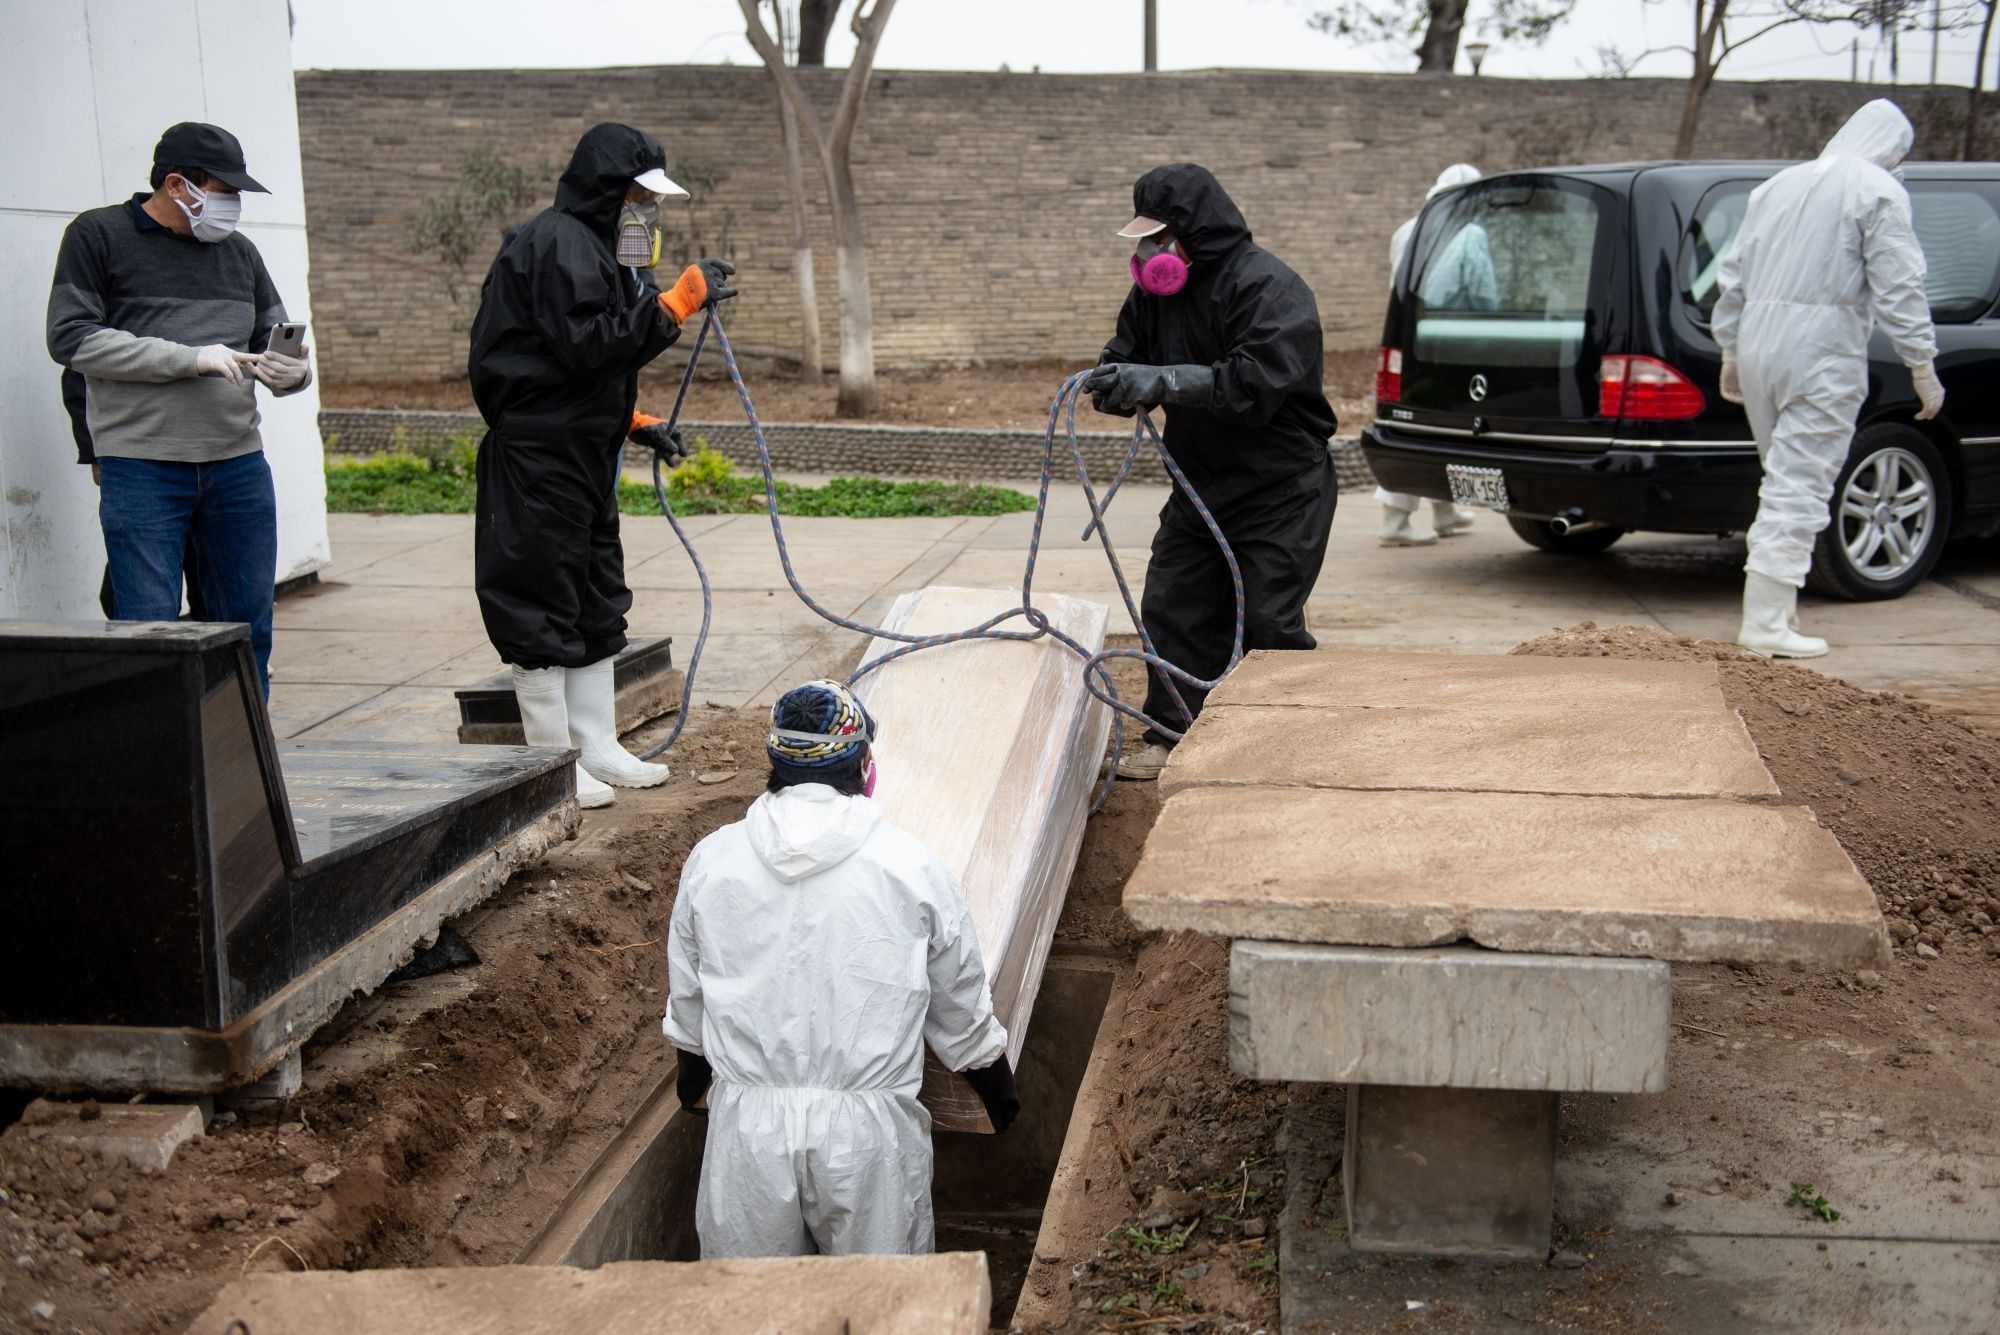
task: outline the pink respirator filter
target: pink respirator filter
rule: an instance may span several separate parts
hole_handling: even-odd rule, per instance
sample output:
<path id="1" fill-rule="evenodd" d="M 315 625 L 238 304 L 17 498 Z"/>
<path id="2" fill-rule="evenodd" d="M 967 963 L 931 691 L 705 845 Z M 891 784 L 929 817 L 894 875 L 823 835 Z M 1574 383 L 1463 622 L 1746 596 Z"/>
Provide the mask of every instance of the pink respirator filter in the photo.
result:
<path id="1" fill-rule="evenodd" d="M 1133 282 L 1147 293 L 1157 296 L 1171 296 L 1182 290 L 1188 281 L 1189 273 L 1188 264 L 1177 255 L 1170 253 L 1158 253 L 1142 261 L 1136 253 L 1131 258 L 1130 265 Z"/>

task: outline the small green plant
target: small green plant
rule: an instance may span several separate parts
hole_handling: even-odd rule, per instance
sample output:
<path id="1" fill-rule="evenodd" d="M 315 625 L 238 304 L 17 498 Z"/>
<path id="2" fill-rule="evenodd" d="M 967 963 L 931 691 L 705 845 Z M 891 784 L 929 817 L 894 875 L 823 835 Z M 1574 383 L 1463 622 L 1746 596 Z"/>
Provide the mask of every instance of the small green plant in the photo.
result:
<path id="1" fill-rule="evenodd" d="M 328 512 L 338 513 L 470 513 L 475 509 L 477 441 L 470 433 L 461 433 L 442 441 L 425 441 L 413 446 L 401 426 L 392 436 L 393 452 L 360 460 L 329 460 L 326 470 Z"/>
<path id="2" fill-rule="evenodd" d="M 388 453 L 361 459 L 330 458 L 325 468 L 330 513 L 472 513 L 476 506 L 477 434 L 465 431 L 443 439 L 414 436 L 398 426 Z M 783 515 L 872 518 L 996 515 L 1033 509 L 1034 498 L 1009 488 L 939 481 L 909 481 L 874 478 L 837 478 L 818 488 L 780 480 L 776 486 Z M 737 475 L 727 457 L 698 440 L 696 452 L 666 476 L 668 499 L 678 514 L 755 514 L 766 510 L 762 478 Z M 660 507 L 651 482 L 619 481 L 618 508 L 627 515 L 658 516 Z"/>
<path id="3" fill-rule="evenodd" d="M 706 502 L 720 504 L 732 498 L 730 483 L 736 480 L 733 466 L 727 456 L 709 446 L 704 439 L 698 437 L 696 450 L 666 475 L 666 487 L 670 500 L 680 509 Z"/>
<path id="4" fill-rule="evenodd" d="M 1814 1185 L 1793 1182 L 1791 1186 L 1790 1203 L 1802 1206 L 1819 1219 L 1828 1222 L 1837 1222 L 1841 1216 L 1840 1212 L 1831 1205 L 1823 1194 L 1818 1194 Z"/>
<path id="5" fill-rule="evenodd" d="M 423 203 L 407 237 L 407 250 L 437 264 L 437 278 L 455 312 L 455 324 L 462 328 L 470 325 L 469 305 L 474 301 L 486 263 L 499 245 L 502 221 L 519 216 L 547 190 L 556 170 L 545 162 L 529 165 L 508 162 L 489 149 L 470 156 L 461 166 L 458 180 L 447 190 Z"/>
<path id="6" fill-rule="evenodd" d="M 1130 1227 L 1124 1230 L 1124 1236 L 1137 1253 L 1143 1255 L 1164 1255 L 1177 1253 L 1184 1249 L 1196 1226 L 1192 1222 L 1182 1228 L 1176 1229 L 1155 1230 Z"/>
<path id="7" fill-rule="evenodd" d="M 1261 1253 L 1244 1266 L 1245 1271 L 1251 1274 L 1260 1274 L 1273 1271 L 1277 1263 L 1276 1253 L 1268 1250 Z"/>
<path id="8" fill-rule="evenodd" d="M 1154 1284 L 1153 1293 L 1157 1303 L 1177 1303 L 1184 1299 L 1185 1295 L 1181 1287 L 1173 1281 L 1163 1277 Z"/>
<path id="9" fill-rule="evenodd" d="M 1098 1304 L 1097 1310 L 1102 1315 L 1131 1309 L 1138 1305 L 1138 1297 L 1137 1293 L 1128 1292 L 1114 1297 L 1108 1297 Z"/>

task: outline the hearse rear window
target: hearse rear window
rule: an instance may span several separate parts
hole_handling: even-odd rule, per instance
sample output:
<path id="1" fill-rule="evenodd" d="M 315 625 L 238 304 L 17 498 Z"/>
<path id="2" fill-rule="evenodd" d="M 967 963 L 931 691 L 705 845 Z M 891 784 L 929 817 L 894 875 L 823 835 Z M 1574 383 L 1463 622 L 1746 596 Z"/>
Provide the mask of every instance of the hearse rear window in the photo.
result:
<path id="1" fill-rule="evenodd" d="M 1417 310 L 1416 357 L 1422 362 L 1528 367 L 1566 367 L 1576 364 L 1584 341 L 1600 222 L 1600 207 L 1589 194 L 1551 182 L 1500 182 L 1458 190 L 1425 220 L 1415 290 Z"/>

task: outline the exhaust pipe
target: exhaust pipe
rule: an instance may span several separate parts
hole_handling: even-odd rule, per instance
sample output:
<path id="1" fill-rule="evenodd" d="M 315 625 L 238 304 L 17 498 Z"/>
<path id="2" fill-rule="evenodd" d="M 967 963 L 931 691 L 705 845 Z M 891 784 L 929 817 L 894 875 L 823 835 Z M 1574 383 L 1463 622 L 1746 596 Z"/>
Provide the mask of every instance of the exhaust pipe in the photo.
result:
<path id="1" fill-rule="evenodd" d="M 1559 537 L 1588 532 L 1609 527 L 1605 522 L 1589 520 L 1580 508 L 1573 508 L 1549 520 L 1553 534 Z"/>

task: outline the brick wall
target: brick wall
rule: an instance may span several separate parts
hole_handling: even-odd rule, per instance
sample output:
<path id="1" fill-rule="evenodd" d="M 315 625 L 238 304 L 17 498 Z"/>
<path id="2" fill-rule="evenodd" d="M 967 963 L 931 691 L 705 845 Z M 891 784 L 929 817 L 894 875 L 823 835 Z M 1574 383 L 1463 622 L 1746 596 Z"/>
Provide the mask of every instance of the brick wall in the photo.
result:
<path id="1" fill-rule="evenodd" d="M 1296 267 L 1316 290 L 1330 348 L 1373 346 L 1385 297 L 1386 242 L 1445 164 L 1466 159 L 1489 170 L 1536 163 L 1657 157 L 1669 154 L 1683 85 L 1670 80 L 1556 82 L 1296 72 L 1230 72 L 1096 76 L 885 72 L 876 74 L 854 153 L 870 239 L 878 360 L 885 365 L 1092 357 L 1127 289 L 1127 244 L 1111 235 L 1130 215 L 1130 182 L 1152 164 L 1190 158 L 1210 165 L 1241 204 L 1258 239 Z M 301 71 L 296 81 L 313 261 L 314 340 L 326 379 L 429 379 L 463 373 L 466 317 L 445 298 L 437 272 L 406 249 L 410 226 L 423 202 L 448 188 L 468 155 L 490 149 L 517 163 L 564 164 L 581 130 L 602 119 L 628 120 L 659 135 L 673 162 L 720 176 L 695 222 L 742 270 L 731 330 L 745 353 L 796 354 L 799 323 L 787 197 L 772 90 L 761 68 L 666 67 L 591 71 Z M 1701 151 L 1719 157 L 1798 152 L 1875 89 L 1844 84 L 1721 84 L 1710 93 Z M 837 356 L 837 288 L 831 239 L 816 208 L 816 253 L 825 356 Z M 807 73 L 812 94 L 830 103 L 840 75 Z M 473 258 L 471 285 L 475 293 L 490 248 Z M 824 189 L 807 163 L 814 196 Z"/>

